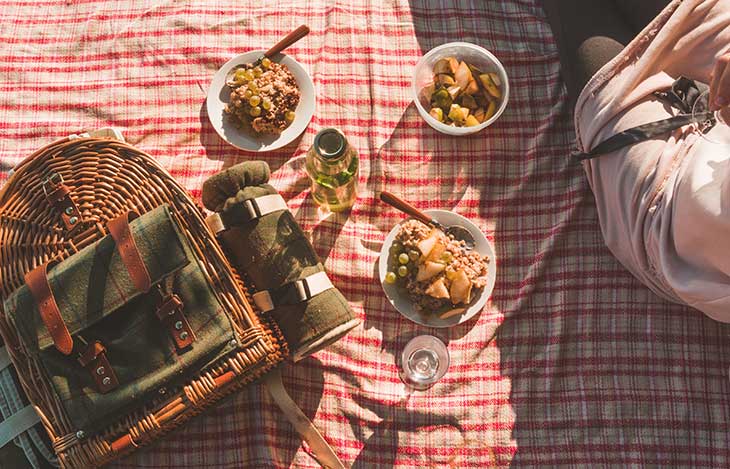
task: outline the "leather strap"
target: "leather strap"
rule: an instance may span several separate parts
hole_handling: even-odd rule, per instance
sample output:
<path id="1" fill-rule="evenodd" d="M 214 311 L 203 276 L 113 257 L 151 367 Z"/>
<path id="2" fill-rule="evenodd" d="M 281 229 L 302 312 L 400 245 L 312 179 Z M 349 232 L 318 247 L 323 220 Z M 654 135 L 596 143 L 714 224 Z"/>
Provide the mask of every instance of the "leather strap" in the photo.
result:
<path id="1" fill-rule="evenodd" d="M 345 469 L 346 467 L 341 461 L 333 449 L 323 437 L 314 425 L 291 398 L 286 391 L 283 385 L 280 368 L 276 368 L 263 377 L 264 382 L 270 394 L 279 407 L 298 433 L 307 443 L 312 451 L 312 455 L 323 468 L 330 469 Z"/>
<path id="2" fill-rule="evenodd" d="M 98 391 L 103 394 L 107 393 L 117 387 L 119 383 L 115 373 L 106 356 L 106 349 L 100 341 L 96 341 L 88 345 L 78 358 L 79 363 L 88 371 L 95 383 Z"/>
<path id="3" fill-rule="evenodd" d="M 68 329 L 63 320 L 56 302 L 47 277 L 47 269 L 50 263 L 55 261 L 50 261 L 35 268 L 25 275 L 25 282 L 29 289 L 39 309 L 41 317 L 58 351 L 65 355 L 70 355 L 73 348 L 73 340 Z"/>
<path id="4" fill-rule="evenodd" d="M 110 233 L 115 241 L 122 261 L 125 265 L 132 281 L 139 292 L 148 292 L 152 285 L 151 279 L 131 232 L 129 222 L 138 216 L 136 213 L 128 211 L 109 221 L 107 225 Z"/>
<path id="5" fill-rule="evenodd" d="M 219 213 L 215 213 L 206 218 L 206 223 L 213 233 L 217 234 L 230 228 L 243 225 L 268 214 L 278 211 L 288 210 L 288 206 L 282 196 L 277 193 L 262 196 L 246 200 L 233 206 L 225 212 Z"/>
<path id="6" fill-rule="evenodd" d="M 334 287 L 327 275 L 323 270 L 302 279 L 291 282 L 272 290 L 262 290 L 252 295 L 253 300 L 259 309 L 263 312 L 271 311 L 280 305 L 296 304 L 303 301 L 306 301 L 319 294 Z"/>
<path id="7" fill-rule="evenodd" d="M 49 177 L 44 180 L 42 186 L 47 202 L 55 208 L 61 215 L 62 220 L 66 229 L 70 231 L 82 224 L 83 219 L 77 206 L 71 197 L 71 189 L 65 184 L 62 176 L 58 173 L 52 173 Z"/>

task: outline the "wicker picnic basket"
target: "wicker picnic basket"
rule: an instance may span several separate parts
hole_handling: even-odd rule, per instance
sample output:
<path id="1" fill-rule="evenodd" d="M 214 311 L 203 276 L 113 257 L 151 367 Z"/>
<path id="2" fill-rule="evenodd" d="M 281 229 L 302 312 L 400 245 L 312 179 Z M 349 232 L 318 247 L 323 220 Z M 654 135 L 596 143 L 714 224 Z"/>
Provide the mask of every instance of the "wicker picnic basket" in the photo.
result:
<path id="1" fill-rule="evenodd" d="M 74 428 L 37 358 L 28 350 L 6 311 L 0 311 L 0 330 L 28 397 L 39 413 L 63 468 L 101 466 L 157 439 L 233 391 L 261 376 L 283 360 L 287 354 L 286 345 L 276 324 L 257 316 L 252 307 L 244 283 L 228 262 L 216 240 L 204 222 L 202 212 L 183 188 L 150 156 L 121 141 L 111 138 L 90 138 L 73 136 L 51 144 L 31 155 L 18 166 L 0 193 L 0 305 L 24 283 L 24 275 L 52 259 L 65 259 L 108 235 L 106 222 L 129 210 L 142 214 L 166 204 L 199 258 L 206 260 L 203 270 L 232 324 L 238 343 L 233 352 L 195 372 L 192 380 L 175 388 L 160 388 L 143 406 L 131 410 L 122 418 L 91 434 Z M 70 196 L 75 206 L 60 211 L 48 201 L 47 194 L 63 185 L 66 189 L 60 195 Z"/>

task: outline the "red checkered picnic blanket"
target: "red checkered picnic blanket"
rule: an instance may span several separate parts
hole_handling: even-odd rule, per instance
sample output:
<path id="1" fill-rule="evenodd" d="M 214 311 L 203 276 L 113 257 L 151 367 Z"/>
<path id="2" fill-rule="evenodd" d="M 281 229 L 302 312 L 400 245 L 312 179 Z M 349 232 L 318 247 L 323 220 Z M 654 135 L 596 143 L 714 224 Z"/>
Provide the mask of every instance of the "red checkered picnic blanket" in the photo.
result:
<path id="1" fill-rule="evenodd" d="M 352 1 L 179 1 L 0 0 L 0 183 L 18 161 L 52 140 L 86 129 L 121 127 L 128 141 L 153 155 L 197 197 L 204 178 L 237 162 L 263 157 L 273 167 L 273 181 L 312 240 L 332 277 L 365 323 L 345 338 L 301 363 L 284 366 L 285 385 L 345 462 L 353 467 L 467 467 L 559 465 L 727 467 L 730 463 L 728 428 L 730 344 L 726 328 L 692 310 L 659 300 L 617 263 L 602 243 L 593 198 L 581 167 L 569 161 L 573 132 L 554 42 L 538 1 L 514 0 L 485 2 L 424 0 Z M 424 208 L 447 208 L 471 218 L 495 244 L 498 270 L 496 288 L 485 310 L 470 322 L 447 330 L 431 330 L 402 319 L 386 300 L 374 272 L 383 238 L 402 216 L 376 199 L 385 187 Z M 316 116 L 301 139 L 282 150 L 259 155 L 237 151 L 220 140 L 208 121 L 204 105 L 208 84 L 217 68 L 238 52 L 266 47 L 303 22 L 313 31 L 288 51 L 310 71 L 317 93 Z M 252 385 L 154 446 L 115 464 L 119 468 L 162 468 L 317 467 L 299 437 L 261 386 Z M 416 60 L 435 45 L 457 40 L 471 41 L 493 51 L 506 66 L 511 85 L 510 102 L 499 122 L 475 136 L 460 139 L 439 134 L 422 121 L 411 101 L 410 78 Z M 303 157 L 318 129 L 340 127 L 361 154 L 360 198 L 352 213 L 320 219 L 309 193 Z M 417 333 L 437 333 L 447 341 L 452 363 L 446 376 L 434 388 L 406 399 L 394 358 Z"/>

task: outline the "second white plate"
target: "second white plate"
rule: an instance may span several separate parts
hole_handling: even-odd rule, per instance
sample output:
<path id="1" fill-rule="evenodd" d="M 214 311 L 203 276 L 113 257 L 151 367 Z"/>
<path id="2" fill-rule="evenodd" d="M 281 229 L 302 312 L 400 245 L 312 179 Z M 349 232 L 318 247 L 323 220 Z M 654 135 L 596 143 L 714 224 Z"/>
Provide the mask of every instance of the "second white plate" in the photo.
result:
<path id="1" fill-rule="evenodd" d="M 385 276 L 388 270 L 388 259 L 390 248 L 402 224 L 405 220 L 394 227 L 387 236 L 383 244 L 379 259 L 379 278 L 387 297 L 394 308 L 407 318 L 421 325 L 440 328 L 450 327 L 467 321 L 483 309 L 493 290 L 496 280 L 496 261 L 494 249 L 484 234 L 468 219 L 451 211 L 441 210 L 425 210 L 424 213 L 434 217 L 437 221 L 446 226 L 457 224 L 467 229 L 475 239 L 476 244 L 474 249 L 480 254 L 489 257 L 487 276 L 487 284 L 479 292 L 462 314 L 443 319 L 439 318 L 437 314 L 422 312 L 417 310 L 405 291 L 396 285 L 385 283 Z"/>

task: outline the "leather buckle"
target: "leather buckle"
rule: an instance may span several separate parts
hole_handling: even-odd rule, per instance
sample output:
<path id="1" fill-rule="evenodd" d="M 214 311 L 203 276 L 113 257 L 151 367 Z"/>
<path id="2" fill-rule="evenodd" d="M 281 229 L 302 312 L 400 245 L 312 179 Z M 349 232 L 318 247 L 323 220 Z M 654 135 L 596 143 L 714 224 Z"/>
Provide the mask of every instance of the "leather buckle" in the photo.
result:
<path id="1" fill-rule="evenodd" d="M 52 173 L 42 181 L 42 189 L 47 202 L 56 209 L 60 213 L 62 221 L 66 229 L 70 231 L 82 224 L 83 219 L 77 206 L 71 197 L 71 190 L 68 186 L 64 184 L 64 179 L 60 173 Z"/>
<path id="2" fill-rule="evenodd" d="M 90 344 L 79 354 L 78 361 L 90 374 L 96 385 L 97 389 L 100 393 L 105 394 L 116 388 L 119 384 L 118 380 L 115 373 L 106 356 L 106 349 L 100 341 L 96 341 Z"/>
<path id="3" fill-rule="evenodd" d="M 156 312 L 156 316 L 165 327 L 173 340 L 179 353 L 191 346 L 196 339 L 196 336 L 183 312 L 183 308 L 184 304 L 177 294 L 172 294 L 164 297 Z"/>

